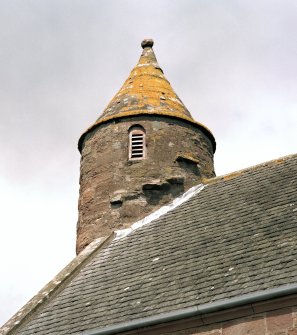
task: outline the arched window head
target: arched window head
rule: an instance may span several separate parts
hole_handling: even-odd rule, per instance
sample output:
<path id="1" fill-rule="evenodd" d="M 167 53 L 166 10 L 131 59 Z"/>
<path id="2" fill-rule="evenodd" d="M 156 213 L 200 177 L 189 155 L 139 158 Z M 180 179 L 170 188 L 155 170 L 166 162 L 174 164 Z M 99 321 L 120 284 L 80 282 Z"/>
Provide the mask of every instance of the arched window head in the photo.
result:
<path id="1" fill-rule="evenodd" d="M 146 146 L 145 135 L 145 131 L 143 127 L 138 125 L 134 125 L 136 126 L 132 126 L 129 130 L 129 160 L 141 160 L 146 158 Z"/>

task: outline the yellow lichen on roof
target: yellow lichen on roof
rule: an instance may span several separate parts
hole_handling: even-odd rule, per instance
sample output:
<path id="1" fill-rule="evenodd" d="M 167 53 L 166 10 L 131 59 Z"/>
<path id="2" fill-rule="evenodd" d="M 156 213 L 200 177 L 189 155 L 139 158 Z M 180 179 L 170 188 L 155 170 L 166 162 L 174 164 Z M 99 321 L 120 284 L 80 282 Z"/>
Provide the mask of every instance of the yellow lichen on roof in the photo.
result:
<path id="1" fill-rule="evenodd" d="M 162 70 L 158 64 L 152 46 L 153 43 L 144 44 L 144 49 L 137 65 L 132 70 L 128 78 L 119 91 L 111 101 L 97 121 L 97 122 L 111 116 L 116 116 L 120 113 L 124 113 L 137 110 L 140 111 L 146 111 L 157 112 L 161 110 L 164 112 L 174 113 L 177 115 L 191 117 L 190 113 L 173 90 L 169 82 L 165 77 Z"/>
<path id="2" fill-rule="evenodd" d="M 157 115 L 168 116 L 182 119 L 199 127 L 206 133 L 212 142 L 215 151 L 215 139 L 209 130 L 203 125 L 195 121 L 183 103 L 179 98 L 172 88 L 169 82 L 165 77 L 157 61 L 156 57 L 152 48 L 153 44 L 153 40 L 147 39 L 142 42 L 143 51 L 137 64 L 132 70 L 128 78 L 119 91 L 114 97 L 97 120 L 82 136 L 79 142 L 79 148 L 82 143 L 83 139 L 87 132 L 101 124 L 111 120 L 126 117 L 140 115 Z"/>

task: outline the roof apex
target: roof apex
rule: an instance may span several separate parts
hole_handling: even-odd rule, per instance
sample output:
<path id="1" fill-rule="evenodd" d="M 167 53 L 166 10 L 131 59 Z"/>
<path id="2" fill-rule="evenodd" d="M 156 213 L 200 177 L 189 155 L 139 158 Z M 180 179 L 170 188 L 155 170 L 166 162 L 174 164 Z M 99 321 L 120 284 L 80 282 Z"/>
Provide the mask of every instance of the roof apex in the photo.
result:
<path id="1" fill-rule="evenodd" d="M 169 82 L 164 76 L 163 71 L 159 65 L 152 47 L 153 47 L 154 43 L 152 39 L 144 39 L 141 44 L 143 51 L 137 64 L 132 70 L 128 78 L 119 91 L 114 97 L 97 120 L 98 121 L 110 116 L 116 117 L 120 113 L 138 110 L 148 111 L 152 112 L 165 109 L 171 112 L 192 118 L 191 114 L 173 90 Z"/>

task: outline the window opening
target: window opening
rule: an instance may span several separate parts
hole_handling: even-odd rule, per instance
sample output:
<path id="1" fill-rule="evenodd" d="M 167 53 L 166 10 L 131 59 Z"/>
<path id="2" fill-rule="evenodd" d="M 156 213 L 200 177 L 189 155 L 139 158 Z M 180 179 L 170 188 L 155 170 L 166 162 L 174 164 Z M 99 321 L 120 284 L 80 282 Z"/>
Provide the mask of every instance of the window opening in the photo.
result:
<path id="1" fill-rule="evenodd" d="M 143 128 L 139 126 L 134 127 L 130 129 L 129 138 L 129 159 L 132 160 L 140 160 L 145 158 L 146 154 L 145 133 Z"/>

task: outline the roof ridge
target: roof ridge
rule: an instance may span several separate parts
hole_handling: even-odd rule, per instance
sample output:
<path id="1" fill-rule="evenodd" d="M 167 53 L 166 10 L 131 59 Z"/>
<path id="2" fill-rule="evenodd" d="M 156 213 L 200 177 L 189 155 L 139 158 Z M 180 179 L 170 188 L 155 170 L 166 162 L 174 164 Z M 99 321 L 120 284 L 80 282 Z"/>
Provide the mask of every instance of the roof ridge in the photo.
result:
<path id="1" fill-rule="evenodd" d="M 234 171 L 233 172 L 211 178 L 203 178 L 202 181 L 204 184 L 208 185 L 216 183 L 223 181 L 226 181 L 241 176 L 242 174 L 257 170 L 263 168 L 264 168 L 278 164 L 281 164 L 285 162 L 290 159 L 297 157 L 297 152 L 296 154 L 292 154 L 280 157 L 279 158 L 263 162 L 249 167 Z"/>
<path id="2" fill-rule="evenodd" d="M 78 272 L 87 262 L 91 261 L 96 254 L 110 243 L 114 236 L 114 232 L 108 236 L 99 238 L 90 243 L 86 248 L 73 259 L 50 281 L 32 298 L 15 314 L 0 328 L 0 335 L 12 334 L 18 328 L 24 325 L 28 321 L 34 313 L 59 292 Z"/>

